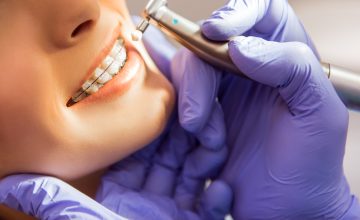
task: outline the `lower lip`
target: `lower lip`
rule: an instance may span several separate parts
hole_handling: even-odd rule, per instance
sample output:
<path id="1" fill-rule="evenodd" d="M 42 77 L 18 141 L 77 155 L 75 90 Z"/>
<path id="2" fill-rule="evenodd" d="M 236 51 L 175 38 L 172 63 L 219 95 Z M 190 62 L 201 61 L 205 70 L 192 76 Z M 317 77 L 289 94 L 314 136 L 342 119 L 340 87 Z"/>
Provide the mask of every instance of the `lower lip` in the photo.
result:
<path id="1" fill-rule="evenodd" d="M 139 53 L 133 49 L 127 49 L 127 60 L 123 68 L 119 71 L 115 77 L 107 83 L 95 93 L 87 97 L 74 105 L 75 106 L 86 105 L 92 103 L 103 101 L 107 101 L 113 99 L 122 95 L 131 88 L 134 83 L 139 77 L 144 70 L 144 64 L 142 59 Z"/>

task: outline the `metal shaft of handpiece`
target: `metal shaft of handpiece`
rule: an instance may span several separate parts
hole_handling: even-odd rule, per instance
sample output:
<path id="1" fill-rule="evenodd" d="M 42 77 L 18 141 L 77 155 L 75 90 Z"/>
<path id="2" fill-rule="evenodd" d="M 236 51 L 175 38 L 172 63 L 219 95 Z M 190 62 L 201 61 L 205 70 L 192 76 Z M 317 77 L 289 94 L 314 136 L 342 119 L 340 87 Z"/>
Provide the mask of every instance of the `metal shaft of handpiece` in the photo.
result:
<path id="1" fill-rule="evenodd" d="M 150 23 L 149 24 L 149 19 L 142 19 L 141 24 L 140 22 L 136 29 L 143 33 L 145 32 L 148 27 Z"/>
<path id="2" fill-rule="evenodd" d="M 150 18 L 150 23 L 158 27 L 169 36 L 177 41 L 214 66 L 223 68 L 241 76 L 246 77 L 233 63 L 230 58 L 228 54 L 228 42 L 224 42 L 212 41 L 204 37 L 200 29 L 200 26 L 189 20 L 175 13 L 165 6 L 163 6 L 157 10 L 156 13 L 148 14 L 146 10 L 144 15 Z"/>
<path id="3" fill-rule="evenodd" d="M 360 73 L 356 72 L 334 65 L 327 63 L 321 62 L 324 72 L 325 72 L 335 88 L 338 94 L 344 103 L 350 108 L 356 110 L 360 110 Z"/>
<path id="4" fill-rule="evenodd" d="M 146 18 L 150 20 L 151 23 L 158 27 L 171 38 L 174 39 L 183 45 L 203 59 L 214 66 L 228 70 L 232 73 L 236 74 L 240 76 L 246 77 L 232 62 L 228 54 L 228 42 L 218 42 L 212 41 L 204 37 L 201 32 L 200 26 L 179 15 L 172 11 L 166 6 L 167 2 L 166 0 L 150 0 L 144 13 Z M 349 70 L 326 63 L 321 63 L 324 71 L 330 79 L 341 98 L 348 107 L 355 109 L 360 110 L 360 74 Z"/>

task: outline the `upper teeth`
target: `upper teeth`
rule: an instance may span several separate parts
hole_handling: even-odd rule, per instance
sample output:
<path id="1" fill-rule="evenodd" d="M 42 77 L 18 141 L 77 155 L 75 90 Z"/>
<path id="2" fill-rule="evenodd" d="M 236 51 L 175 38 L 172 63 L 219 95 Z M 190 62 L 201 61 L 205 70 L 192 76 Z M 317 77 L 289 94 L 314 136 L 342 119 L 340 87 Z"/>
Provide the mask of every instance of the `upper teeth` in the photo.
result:
<path id="1" fill-rule="evenodd" d="M 72 98 L 72 102 L 78 102 L 91 94 L 96 92 L 116 75 L 119 71 L 124 65 L 126 61 L 127 57 L 126 50 L 124 45 L 124 41 L 122 39 L 118 39 L 110 52 L 104 59 L 100 65 L 96 68 L 91 77 L 91 78 L 86 81 L 78 91 Z"/>

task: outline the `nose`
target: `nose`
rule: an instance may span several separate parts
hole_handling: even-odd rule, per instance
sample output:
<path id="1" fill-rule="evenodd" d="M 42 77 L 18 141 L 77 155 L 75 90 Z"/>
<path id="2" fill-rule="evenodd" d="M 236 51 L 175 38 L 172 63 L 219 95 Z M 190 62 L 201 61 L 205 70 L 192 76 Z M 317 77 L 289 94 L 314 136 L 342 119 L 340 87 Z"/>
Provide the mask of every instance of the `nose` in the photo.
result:
<path id="1" fill-rule="evenodd" d="M 41 7 L 47 11 L 47 19 L 46 26 L 48 30 L 47 32 L 49 36 L 51 42 L 57 47 L 64 48 L 73 46 L 84 38 L 91 32 L 91 30 L 95 25 L 99 18 L 100 14 L 100 8 L 98 0 L 53 0 L 49 1 L 41 1 L 42 3 L 47 2 L 49 3 L 49 7 Z"/>

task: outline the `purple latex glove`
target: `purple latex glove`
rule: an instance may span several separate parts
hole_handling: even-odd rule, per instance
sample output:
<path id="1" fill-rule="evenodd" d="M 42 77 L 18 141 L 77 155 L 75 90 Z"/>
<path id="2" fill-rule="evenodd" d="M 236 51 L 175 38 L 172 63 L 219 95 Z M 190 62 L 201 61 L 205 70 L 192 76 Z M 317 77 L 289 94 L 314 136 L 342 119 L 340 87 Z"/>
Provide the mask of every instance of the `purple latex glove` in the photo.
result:
<path id="1" fill-rule="evenodd" d="M 205 180 L 213 177 L 217 175 L 227 156 L 227 148 L 224 147 L 217 151 L 210 150 L 202 146 L 192 147 L 198 143 L 193 138 L 189 137 L 186 133 L 180 126 L 175 124 L 170 129 L 167 135 L 163 138 L 161 138 L 146 149 L 123 161 L 113 166 L 103 179 L 103 184 L 97 196 L 98 201 L 117 213 L 124 213 L 124 216 L 130 219 L 152 219 L 199 220 L 224 219 L 224 216 L 229 212 L 232 199 L 232 193 L 228 185 L 221 181 L 215 181 L 203 192 Z M 209 160 L 212 161 L 211 165 L 207 164 Z M 155 154 L 152 153 L 157 149 Z"/>
<path id="2" fill-rule="evenodd" d="M 225 114 L 225 120 L 228 130 L 227 142 L 231 149 L 231 155 L 221 175 L 235 190 L 235 207 L 233 211 L 235 218 L 306 219 L 338 219 L 343 216 L 352 203 L 348 185 L 344 176 L 342 167 L 348 123 L 348 111 L 337 95 L 330 82 L 326 77 L 316 57 L 308 46 L 302 43 L 295 42 L 281 43 L 268 41 L 254 37 L 237 37 L 229 43 L 229 53 L 235 64 L 250 78 L 257 82 L 229 77 L 223 81 L 220 100 Z"/>
<path id="3" fill-rule="evenodd" d="M 8 177 L 0 181 L 0 202 L 18 210 L 41 219 L 107 219 L 111 220 L 122 219 L 130 219 L 139 220 L 143 219 L 170 220 L 174 219 L 183 220 L 211 220 L 222 219 L 229 212 L 232 199 L 232 193 L 228 185 L 221 181 L 214 181 L 204 192 L 204 185 L 206 180 L 217 175 L 227 155 L 227 148 L 223 147 L 219 151 L 209 150 L 201 146 L 175 123 L 168 131 L 146 148 L 113 166 L 102 179 L 102 183 L 96 197 L 96 201 L 86 196 L 64 182 L 52 177 L 29 175 L 17 175 Z M 214 162 L 209 167 L 207 160 Z"/>
<path id="4" fill-rule="evenodd" d="M 227 5 L 214 12 L 211 18 L 205 21 L 202 27 L 204 34 L 214 40 L 222 40 L 241 35 L 245 36 L 232 38 L 229 44 L 229 54 L 235 64 L 253 81 L 227 74 L 222 78 L 220 88 L 218 78 L 224 71 L 214 69 L 186 50 L 182 50 L 173 60 L 172 79 L 179 93 L 179 107 L 180 121 L 184 128 L 195 133 L 200 132 L 214 117 L 214 107 L 218 99 L 224 112 L 227 133 L 226 141 L 230 148 L 230 156 L 219 178 L 229 183 L 234 192 L 234 203 L 232 213 L 235 219 L 346 219 L 360 218 L 360 210 L 356 199 L 350 195 L 349 187 L 343 173 L 342 167 L 348 122 L 348 112 L 323 72 L 318 60 L 318 56 L 310 39 L 288 3 L 284 0 L 274 1 L 231 0 Z"/>
<path id="5" fill-rule="evenodd" d="M 24 175 L 18 175 L 10 176 L 0 181 L 0 203 L 40 219 L 52 220 L 69 219 L 84 219 L 88 220 L 103 219 L 122 220 L 126 219 L 114 213 L 99 203 L 80 192 L 66 183 L 58 179 L 52 177 L 32 175 Z"/>

